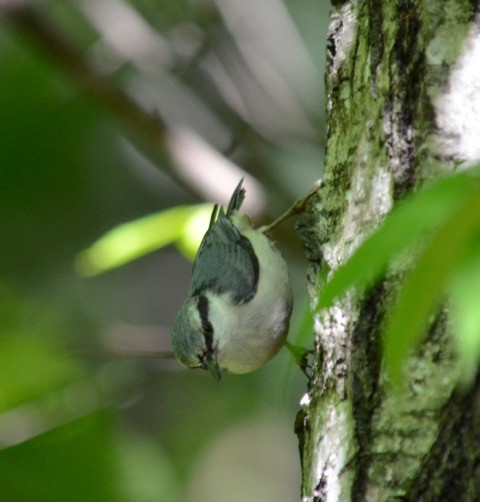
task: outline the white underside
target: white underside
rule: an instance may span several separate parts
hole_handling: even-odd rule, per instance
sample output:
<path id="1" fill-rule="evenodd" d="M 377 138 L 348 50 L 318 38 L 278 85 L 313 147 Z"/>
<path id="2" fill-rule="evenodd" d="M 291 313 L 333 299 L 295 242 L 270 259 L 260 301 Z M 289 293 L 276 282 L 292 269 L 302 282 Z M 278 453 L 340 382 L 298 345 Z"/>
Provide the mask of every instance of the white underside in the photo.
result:
<path id="1" fill-rule="evenodd" d="M 274 245 L 262 232 L 252 229 L 245 218 L 237 214 L 234 222 L 244 236 L 249 239 L 259 260 L 260 270 L 257 293 L 250 302 L 238 305 L 207 292 L 209 300 L 209 318 L 214 328 L 217 357 L 220 367 L 234 373 L 245 373 L 257 369 L 278 353 L 286 338 L 292 303 L 292 292 L 286 263 Z"/>

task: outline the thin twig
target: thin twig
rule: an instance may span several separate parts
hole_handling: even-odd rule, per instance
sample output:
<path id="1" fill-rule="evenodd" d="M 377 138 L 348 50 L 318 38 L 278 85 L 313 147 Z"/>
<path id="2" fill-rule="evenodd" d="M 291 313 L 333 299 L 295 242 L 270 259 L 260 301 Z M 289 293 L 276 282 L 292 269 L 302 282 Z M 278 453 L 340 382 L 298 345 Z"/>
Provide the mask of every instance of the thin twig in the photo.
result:
<path id="1" fill-rule="evenodd" d="M 321 180 L 318 180 L 310 189 L 306 196 L 302 197 L 295 202 L 290 208 L 279 217 L 271 223 L 267 225 L 260 228 L 261 231 L 268 235 L 272 232 L 272 230 L 285 221 L 290 218 L 294 216 L 302 214 L 306 210 L 308 202 L 317 192 L 321 185 Z"/>

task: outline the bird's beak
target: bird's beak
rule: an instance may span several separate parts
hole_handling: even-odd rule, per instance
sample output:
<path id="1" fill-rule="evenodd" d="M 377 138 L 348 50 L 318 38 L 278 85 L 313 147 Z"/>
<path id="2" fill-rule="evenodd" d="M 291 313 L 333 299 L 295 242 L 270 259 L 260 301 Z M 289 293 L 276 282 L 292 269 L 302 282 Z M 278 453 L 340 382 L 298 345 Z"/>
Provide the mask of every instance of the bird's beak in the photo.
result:
<path id="1" fill-rule="evenodd" d="M 206 367 L 208 370 L 218 382 L 221 380 L 221 370 L 217 360 L 216 356 L 212 354 L 209 358 L 205 360 Z"/>

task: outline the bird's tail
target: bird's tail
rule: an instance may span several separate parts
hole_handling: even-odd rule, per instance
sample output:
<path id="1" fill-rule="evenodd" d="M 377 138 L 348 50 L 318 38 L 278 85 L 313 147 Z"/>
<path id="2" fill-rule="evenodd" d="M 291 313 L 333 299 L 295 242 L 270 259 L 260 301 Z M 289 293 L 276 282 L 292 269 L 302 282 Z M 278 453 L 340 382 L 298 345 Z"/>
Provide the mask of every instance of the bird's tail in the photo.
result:
<path id="1" fill-rule="evenodd" d="M 226 216 L 230 218 L 230 216 L 234 210 L 238 210 L 241 206 L 244 200 L 246 191 L 243 185 L 243 178 L 242 178 L 236 188 L 231 198 L 227 208 Z"/>

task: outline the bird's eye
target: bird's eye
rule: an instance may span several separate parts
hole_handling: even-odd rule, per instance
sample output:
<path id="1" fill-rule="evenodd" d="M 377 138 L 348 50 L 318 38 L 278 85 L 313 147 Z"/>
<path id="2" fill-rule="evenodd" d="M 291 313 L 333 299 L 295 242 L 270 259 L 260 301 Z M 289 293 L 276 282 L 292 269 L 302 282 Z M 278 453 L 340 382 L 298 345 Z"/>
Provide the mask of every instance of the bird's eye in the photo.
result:
<path id="1" fill-rule="evenodd" d="M 206 360 L 208 352 L 206 351 L 205 351 L 198 355 L 198 359 L 199 365 L 195 367 L 198 368 L 200 368 L 206 370 L 208 369 L 206 364 Z"/>
<path id="2" fill-rule="evenodd" d="M 205 352 L 198 355 L 199 368 L 200 367 L 204 368 L 205 366 L 205 358 L 206 354 Z"/>

